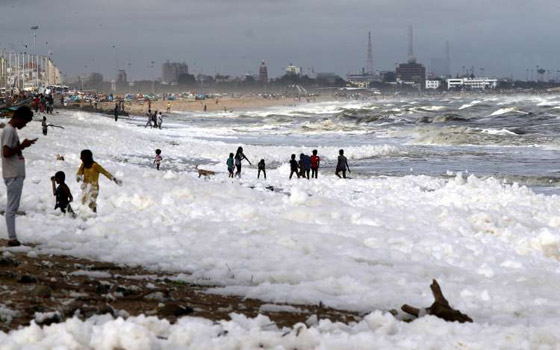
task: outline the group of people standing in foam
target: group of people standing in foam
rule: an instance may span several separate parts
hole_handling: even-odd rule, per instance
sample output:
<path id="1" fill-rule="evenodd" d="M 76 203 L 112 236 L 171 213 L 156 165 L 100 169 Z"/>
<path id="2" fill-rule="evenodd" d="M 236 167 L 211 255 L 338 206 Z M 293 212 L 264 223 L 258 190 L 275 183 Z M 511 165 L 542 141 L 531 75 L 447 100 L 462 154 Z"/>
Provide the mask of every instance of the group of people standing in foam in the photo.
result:
<path id="1" fill-rule="evenodd" d="M 290 161 L 290 171 L 289 180 L 293 177 L 294 173 L 298 178 L 313 178 L 317 179 L 318 177 L 321 160 L 317 150 L 313 150 L 311 156 L 301 153 L 299 157 L 299 161 L 296 160 L 296 155 L 292 153 Z M 242 147 L 238 147 L 236 154 L 230 153 L 226 162 L 229 178 L 241 177 L 242 161 L 245 160 L 251 165 L 252 165 L 250 161 L 245 155 Z M 335 174 L 340 178 L 346 178 L 346 171 L 350 172 L 347 159 L 344 155 L 344 150 L 340 149 Z M 258 170 L 257 177 L 259 179 L 262 171 L 265 180 L 266 178 L 266 167 L 265 160 L 261 159 L 257 166 Z"/>
<path id="2" fill-rule="evenodd" d="M 296 155 L 292 153 L 290 161 L 290 174 L 289 179 L 291 179 L 294 174 L 299 178 L 305 178 L 310 179 L 310 172 L 311 174 L 311 178 L 318 178 L 318 176 L 321 160 L 317 154 L 318 150 L 313 150 L 311 156 L 301 153 L 299 157 L 299 161 L 296 160 Z M 335 174 L 340 178 L 346 178 L 346 171 L 350 172 L 350 169 L 348 165 L 347 159 L 344 155 L 344 150 L 340 149 Z M 339 174 L 342 173 L 342 176 Z"/>
<path id="3" fill-rule="evenodd" d="M 299 178 L 304 178 L 308 179 L 313 178 L 317 179 L 321 163 L 321 159 L 318 155 L 318 151 L 313 149 L 311 156 L 301 153 L 297 162 L 296 155 L 292 153 L 290 161 L 290 172 L 289 179 L 292 179 L 294 174 Z M 236 177 L 241 178 L 242 165 L 242 161 L 245 160 L 252 166 L 251 162 L 244 153 L 243 147 L 238 147 L 236 153 L 230 153 L 226 162 L 228 174 L 228 178 L 232 178 Z M 335 171 L 335 175 L 341 178 L 346 178 L 346 172 L 350 170 L 347 159 L 344 155 L 344 150 L 340 149 Z M 262 172 L 264 179 L 267 179 L 265 160 L 261 159 L 257 165 L 257 177 L 259 180 Z M 156 156 L 153 163 L 156 165 L 156 169 L 160 171 L 160 166 L 163 159 L 161 155 L 161 149 L 155 149 Z"/>

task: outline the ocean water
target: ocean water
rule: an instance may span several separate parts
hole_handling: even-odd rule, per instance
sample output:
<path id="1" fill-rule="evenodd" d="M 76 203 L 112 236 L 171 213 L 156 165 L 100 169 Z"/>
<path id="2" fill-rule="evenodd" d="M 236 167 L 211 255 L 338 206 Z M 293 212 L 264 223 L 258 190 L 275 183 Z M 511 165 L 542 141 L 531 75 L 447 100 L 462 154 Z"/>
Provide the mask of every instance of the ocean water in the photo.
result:
<path id="1" fill-rule="evenodd" d="M 560 158 L 560 97 L 556 96 L 456 96 L 409 99 L 380 99 L 361 102 L 330 102 L 292 107 L 275 107 L 260 111 L 233 113 L 192 113 L 172 116 L 166 120 L 166 126 L 193 131 L 200 140 L 230 142 L 232 153 L 238 144 L 246 145 L 246 153 L 251 156 L 251 147 L 281 147 L 287 151 L 282 158 L 275 154 L 271 165 L 276 167 L 287 161 L 292 152 L 310 154 L 312 149 L 337 148 L 345 149 L 355 177 L 422 175 L 445 177 L 461 172 L 482 177 L 494 177 L 509 183 L 517 183 L 528 186 L 538 193 L 559 194 L 560 170 L 558 166 Z M 323 165 L 326 171 L 332 171 L 335 155 L 331 151 Z M 376 148 L 379 152 L 366 152 L 367 147 Z"/>

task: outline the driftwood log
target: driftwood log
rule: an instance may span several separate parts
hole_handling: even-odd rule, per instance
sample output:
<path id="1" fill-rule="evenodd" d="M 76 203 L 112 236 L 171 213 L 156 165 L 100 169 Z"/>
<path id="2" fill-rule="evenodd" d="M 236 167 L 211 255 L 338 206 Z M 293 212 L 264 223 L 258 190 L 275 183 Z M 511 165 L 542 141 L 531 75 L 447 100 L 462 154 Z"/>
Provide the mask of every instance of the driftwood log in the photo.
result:
<path id="1" fill-rule="evenodd" d="M 437 281 L 434 279 L 430 287 L 435 300 L 433 304 L 429 308 L 425 309 L 427 314 L 436 316 L 445 320 L 451 322 L 457 321 L 461 323 L 470 322 L 474 322 L 471 318 L 465 314 L 462 313 L 458 310 L 453 309 L 445 298 Z M 410 306 L 406 304 L 400 308 L 405 312 L 414 316 L 419 317 L 421 309 Z"/>

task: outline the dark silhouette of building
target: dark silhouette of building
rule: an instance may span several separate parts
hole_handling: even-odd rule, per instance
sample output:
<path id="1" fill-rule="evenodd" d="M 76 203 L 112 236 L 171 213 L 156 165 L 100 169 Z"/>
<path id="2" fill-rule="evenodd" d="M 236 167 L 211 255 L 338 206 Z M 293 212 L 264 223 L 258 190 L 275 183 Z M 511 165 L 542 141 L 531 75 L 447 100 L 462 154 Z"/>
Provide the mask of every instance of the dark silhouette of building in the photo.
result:
<path id="1" fill-rule="evenodd" d="M 398 83 L 402 84 L 413 85 L 418 87 L 423 90 L 425 86 L 426 75 L 426 71 L 425 67 L 421 64 L 416 62 L 416 58 L 413 51 L 413 37 L 412 26 L 409 26 L 408 39 L 408 62 L 406 63 L 399 64 L 396 70 L 396 79 Z"/>
<path id="2" fill-rule="evenodd" d="M 162 78 L 164 82 L 169 83 L 173 83 L 178 81 L 178 77 L 182 74 L 188 74 L 188 66 L 186 63 L 182 63 L 170 62 L 168 61 L 162 64 Z"/>
<path id="3" fill-rule="evenodd" d="M 396 71 L 397 82 L 407 84 L 419 84 L 422 88 L 425 84 L 426 70 L 424 65 L 414 62 L 399 64 Z"/>
<path id="4" fill-rule="evenodd" d="M 119 70 L 118 73 L 117 80 L 117 84 L 122 85 L 128 85 L 127 74 L 125 70 Z"/>
<path id="5" fill-rule="evenodd" d="M 264 59 L 259 67 L 259 79 L 257 79 L 261 82 L 267 83 L 268 81 L 268 77 L 267 68 Z"/>

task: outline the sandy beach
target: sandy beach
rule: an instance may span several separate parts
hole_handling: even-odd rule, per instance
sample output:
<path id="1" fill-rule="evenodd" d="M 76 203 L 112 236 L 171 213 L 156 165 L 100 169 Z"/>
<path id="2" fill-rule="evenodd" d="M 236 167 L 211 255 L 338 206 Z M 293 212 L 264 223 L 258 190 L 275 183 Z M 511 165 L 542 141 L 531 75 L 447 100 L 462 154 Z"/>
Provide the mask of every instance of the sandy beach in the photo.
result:
<path id="1" fill-rule="evenodd" d="M 283 97 L 271 99 L 255 96 L 245 96 L 241 97 L 225 97 L 217 99 L 195 100 L 181 100 L 169 101 L 165 100 L 151 101 L 151 111 L 161 111 L 166 112 L 168 103 L 171 104 L 171 112 L 178 111 L 204 111 L 204 106 L 206 106 L 206 111 L 210 112 L 217 111 L 236 111 L 261 108 L 275 106 L 294 106 L 308 103 L 307 99 L 303 99 L 298 100 L 290 97 Z M 125 104 L 125 111 L 133 115 L 144 115 L 148 110 L 150 105 L 149 101 L 127 101 Z M 114 102 L 101 102 L 97 105 L 99 109 L 110 110 L 114 109 Z M 315 98 L 314 102 L 331 100 L 334 98 L 327 96 Z"/>

